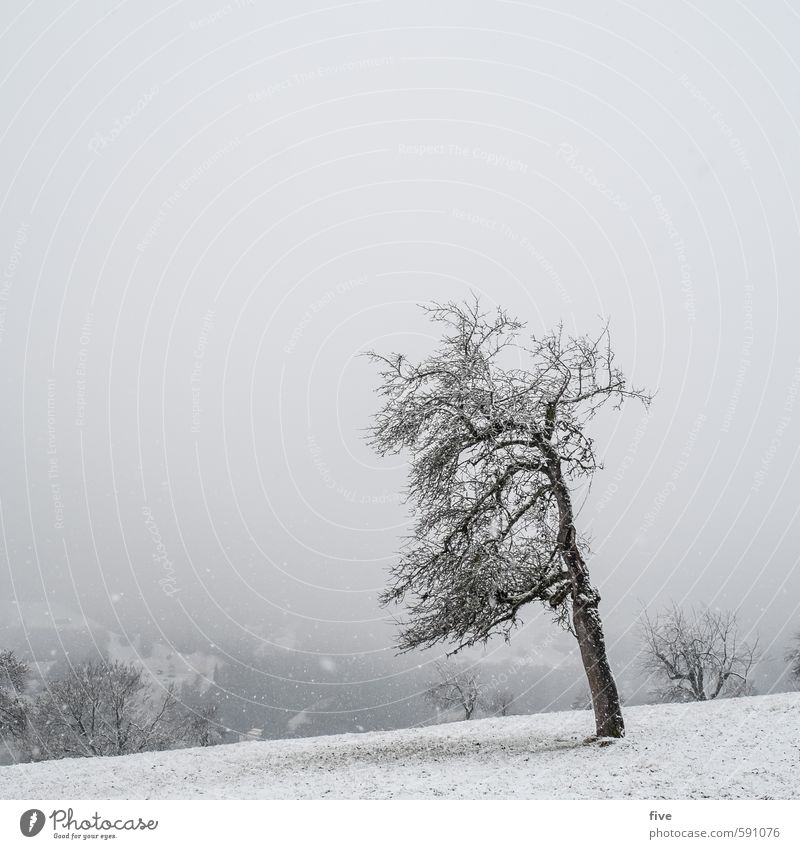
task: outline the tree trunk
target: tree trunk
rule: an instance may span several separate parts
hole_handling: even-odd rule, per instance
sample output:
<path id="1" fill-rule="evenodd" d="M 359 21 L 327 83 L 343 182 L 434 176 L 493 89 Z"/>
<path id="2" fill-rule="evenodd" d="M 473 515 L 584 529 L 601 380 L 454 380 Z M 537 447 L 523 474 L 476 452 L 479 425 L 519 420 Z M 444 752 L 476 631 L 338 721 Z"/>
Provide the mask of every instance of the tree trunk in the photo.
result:
<path id="1" fill-rule="evenodd" d="M 573 595 L 572 611 L 573 623 L 589 685 L 596 722 L 596 733 L 598 737 L 623 737 L 625 732 L 620 700 L 615 682 L 607 657 L 603 631 L 598 609 L 599 595 L 587 580 L 583 595 L 578 597 Z"/>
<path id="2" fill-rule="evenodd" d="M 623 737 L 625 732 L 619 695 L 607 656 L 602 624 L 599 614 L 599 593 L 591 584 L 588 571 L 577 541 L 570 495 L 558 464 L 551 471 L 560 517 L 559 541 L 563 561 L 571 579 L 572 620 L 589 686 L 595 716 L 597 737 Z"/>

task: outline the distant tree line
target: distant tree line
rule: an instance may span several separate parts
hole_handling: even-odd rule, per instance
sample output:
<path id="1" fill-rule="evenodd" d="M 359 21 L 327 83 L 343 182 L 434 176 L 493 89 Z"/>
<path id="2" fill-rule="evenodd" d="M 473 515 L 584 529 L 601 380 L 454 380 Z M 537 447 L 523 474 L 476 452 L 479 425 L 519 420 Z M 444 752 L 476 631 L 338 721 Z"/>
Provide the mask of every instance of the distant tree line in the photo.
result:
<path id="1" fill-rule="evenodd" d="M 70 664 L 65 671 L 47 678 L 39 687 L 33 687 L 30 666 L 13 651 L 0 651 L 0 742 L 18 761 L 120 755 L 223 743 L 227 729 L 221 720 L 217 693 L 197 680 L 180 686 L 164 685 L 149 677 L 142 665 L 102 659 Z M 684 610 L 674 605 L 652 617 L 644 613 L 640 623 L 641 669 L 655 685 L 653 700 L 663 702 L 706 701 L 754 694 L 751 673 L 760 656 L 758 641 L 741 639 L 736 614 L 707 608 Z M 503 683 L 482 681 L 479 664 L 470 665 L 449 659 L 435 664 L 435 677 L 424 692 L 425 700 L 435 708 L 437 721 L 480 716 L 505 716 L 512 712 L 518 695 Z M 800 632 L 786 655 L 791 681 L 800 688 Z M 572 709 L 592 709 L 591 693 L 583 689 L 572 702 Z"/>
<path id="2" fill-rule="evenodd" d="M 704 607 L 687 610 L 674 605 L 652 617 L 645 613 L 640 620 L 640 663 L 643 674 L 655 685 L 651 695 L 654 702 L 691 702 L 754 695 L 756 691 L 751 678 L 752 669 L 761 657 L 757 637 L 752 640 L 741 639 L 736 613 Z M 515 694 L 506 687 L 492 688 L 482 683 L 478 665 L 459 665 L 449 660 L 435 664 L 436 676 L 425 693 L 426 700 L 434 706 L 439 717 L 472 719 L 481 711 L 488 716 L 506 716 L 515 702 Z M 796 645 L 787 652 L 786 659 L 790 664 L 790 679 L 800 688 L 800 632 L 795 639 Z M 570 703 L 573 710 L 592 710 L 591 692 L 582 688 Z"/>
<path id="3" fill-rule="evenodd" d="M 63 758 L 120 755 L 193 746 L 208 746 L 222 742 L 224 730 L 217 721 L 217 704 L 196 684 L 183 686 L 180 691 L 172 684 L 164 686 L 150 679 L 141 665 L 103 659 L 73 664 L 61 675 L 46 680 L 38 692 L 30 692 L 30 668 L 12 650 L 0 653 L 0 734 L 7 748 L 13 749 L 17 760 L 43 760 Z"/>

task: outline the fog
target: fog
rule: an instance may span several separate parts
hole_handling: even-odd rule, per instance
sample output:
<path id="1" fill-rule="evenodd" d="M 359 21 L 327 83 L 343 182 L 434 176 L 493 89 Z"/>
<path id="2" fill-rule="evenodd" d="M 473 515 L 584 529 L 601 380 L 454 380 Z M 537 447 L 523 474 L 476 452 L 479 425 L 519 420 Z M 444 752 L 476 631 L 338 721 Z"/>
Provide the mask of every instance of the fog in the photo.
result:
<path id="1" fill-rule="evenodd" d="M 566 3 L 550 9 L 523 2 L 145 2 L 50 9 L 18 4 L 6 10 L 0 54 L 3 99 L 0 318 L 3 399 L 0 504 L 2 544 L 0 643 L 44 664 L 115 647 L 145 658 L 155 647 L 188 656 L 187 674 L 240 676 L 234 700 L 272 735 L 420 722 L 428 713 L 419 695 L 441 650 L 395 657 L 396 611 L 379 608 L 377 597 L 408 527 L 403 457 L 379 459 L 365 442 L 379 382 L 365 348 L 422 355 L 436 339 L 418 304 L 479 294 L 486 306 L 503 305 L 537 332 L 562 322 L 571 333 L 593 332 L 610 320 L 618 363 L 634 382 L 657 393 L 649 414 L 634 406 L 600 416 L 592 430 L 606 465 L 581 498 L 580 524 L 594 539 L 590 568 L 599 588 L 612 663 L 630 700 L 646 698 L 635 657 L 639 614 L 675 602 L 738 610 L 743 635 L 760 637 L 759 692 L 786 689 L 783 656 L 800 623 L 798 418 L 800 411 L 798 156 L 798 15 L 787 5 Z M 491 643 L 468 658 L 509 679 L 524 709 L 566 707 L 582 685 L 574 641 L 532 606 L 509 646 Z"/>

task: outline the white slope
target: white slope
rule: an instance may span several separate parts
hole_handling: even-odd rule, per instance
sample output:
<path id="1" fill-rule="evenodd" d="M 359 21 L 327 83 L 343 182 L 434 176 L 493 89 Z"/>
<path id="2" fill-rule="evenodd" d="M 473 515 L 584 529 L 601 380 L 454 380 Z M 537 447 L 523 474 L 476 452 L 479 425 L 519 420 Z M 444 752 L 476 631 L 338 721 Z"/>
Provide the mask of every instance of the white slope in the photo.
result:
<path id="1" fill-rule="evenodd" d="M 419 729 L 240 744 L 111 758 L 79 759 L 0 767 L 0 798 L 13 799 L 352 798 L 698 798 L 729 799 L 800 798 L 800 692 L 697 704 L 631 707 L 625 710 L 629 736 L 606 746 L 582 743 L 593 727 L 590 712 L 571 712 L 467 721 Z"/>

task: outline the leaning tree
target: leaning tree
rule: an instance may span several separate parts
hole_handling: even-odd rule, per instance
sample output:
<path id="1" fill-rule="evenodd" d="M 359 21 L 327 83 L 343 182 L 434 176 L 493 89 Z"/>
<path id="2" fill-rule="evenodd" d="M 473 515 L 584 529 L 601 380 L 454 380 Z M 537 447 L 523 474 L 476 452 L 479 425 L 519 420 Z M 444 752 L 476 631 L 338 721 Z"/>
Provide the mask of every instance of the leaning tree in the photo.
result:
<path id="1" fill-rule="evenodd" d="M 380 366 L 382 407 L 374 418 L 370 442 L 380 455 L 407 452 L 410 464 L 408 497 L 417 521 L 392 570 L 392 581 L 381 597 L 382 604 L 406 602 L 408 611 L 398 646 L 403 651 L 447 641 L 455 644 L 454 652 L 499 634 L 508 639 L 524 605 L 542 601 L 577 638 L 591 693 L 598 737 L 621 737 L 625 733 L 620 701 L 607 656 L 598 605 L 601 598 L 592 584 L 586 564 L 587 544 L 576 532 L 573 487 L 590 479 L 599 465 L 587 426 L 604 404 L 620 405 L 629 396 L 648 404 L 651 396 L 630 386 L 615 365 L 607 326 L 596 338 L 567 336 L 562 329 L 520 341 L 524 324 L 501 310 L 486 314 L 476 301 L 423 307 L 431 319 L 443 326 L 440 346 L 421 362 L 411 362 L 402 354 L 368 354 Z"/>

